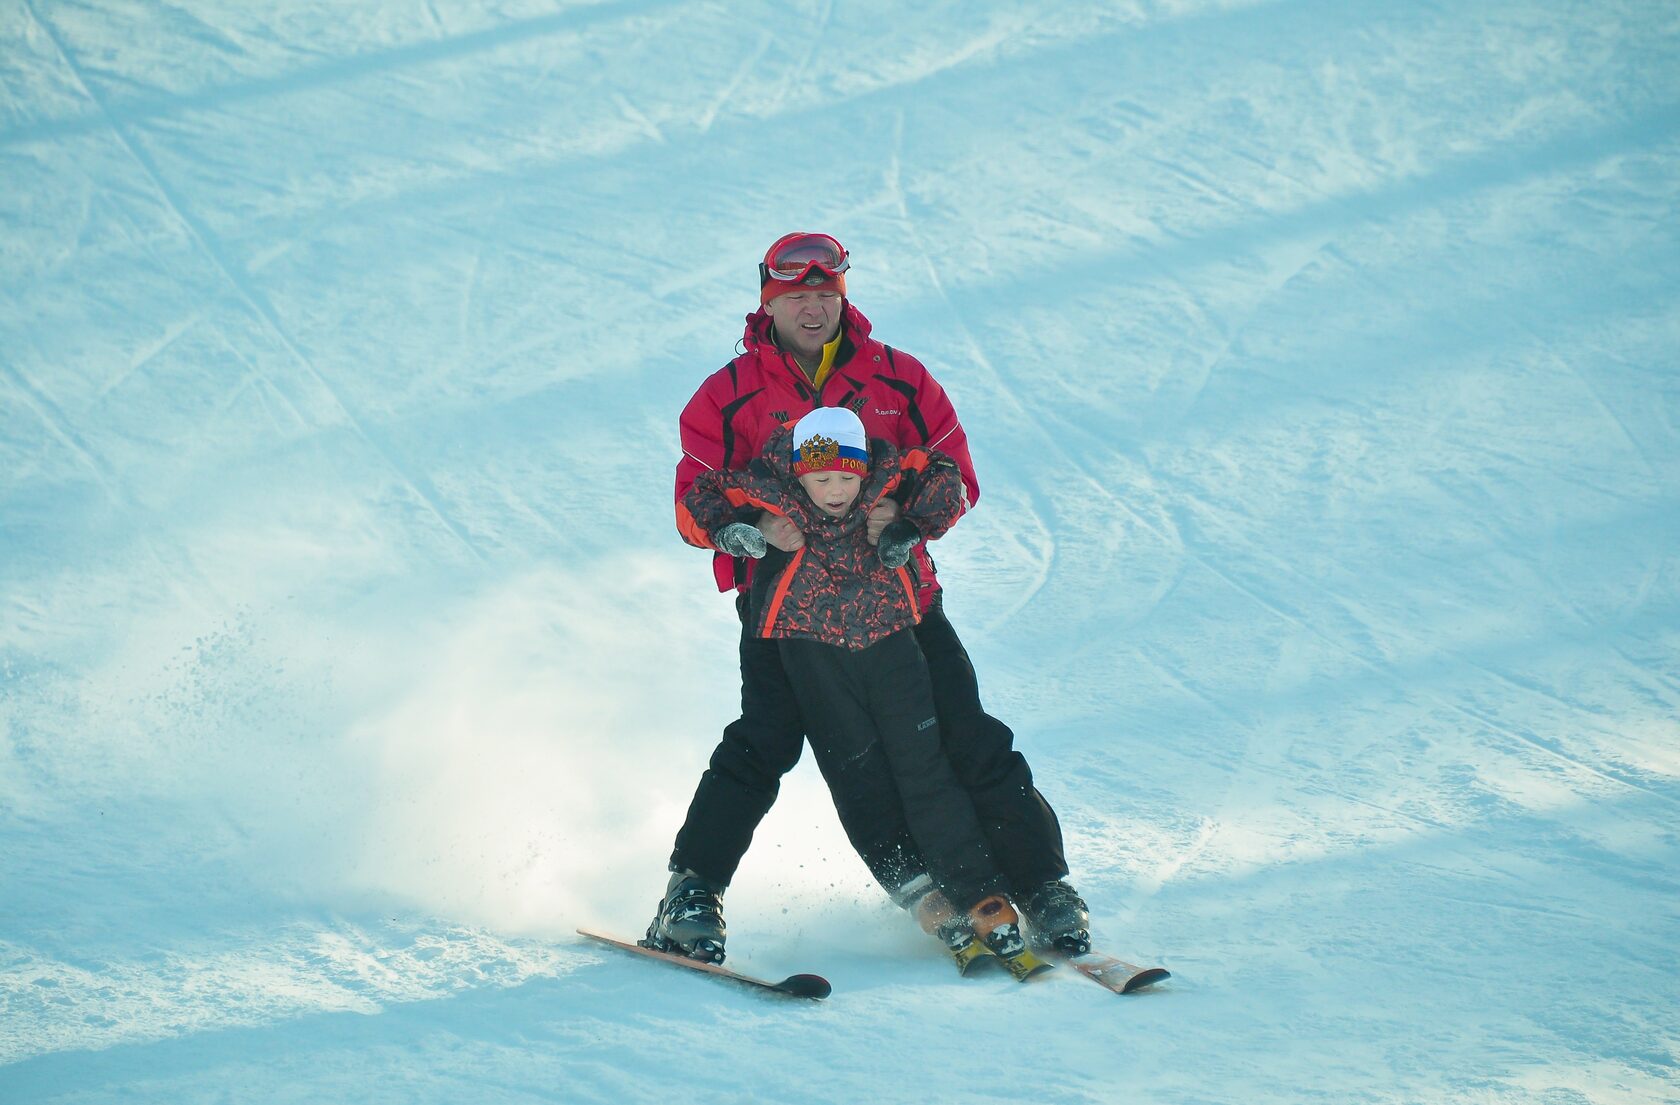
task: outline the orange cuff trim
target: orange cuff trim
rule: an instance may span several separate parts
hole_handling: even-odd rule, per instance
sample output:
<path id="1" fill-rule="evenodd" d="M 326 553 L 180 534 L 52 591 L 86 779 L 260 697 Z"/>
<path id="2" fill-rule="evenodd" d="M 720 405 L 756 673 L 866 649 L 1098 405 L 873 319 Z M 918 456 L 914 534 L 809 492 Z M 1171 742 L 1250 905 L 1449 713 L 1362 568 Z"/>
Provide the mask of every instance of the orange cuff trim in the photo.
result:
<path id="1" fill-rule="evenodd" d="M 678 532 L 686 542 L 697 547 L 709 549 L 714 548 L 705 529 L 699 525 L 692 513 L 680 500 L 676 505 L 676 524 Z"/>

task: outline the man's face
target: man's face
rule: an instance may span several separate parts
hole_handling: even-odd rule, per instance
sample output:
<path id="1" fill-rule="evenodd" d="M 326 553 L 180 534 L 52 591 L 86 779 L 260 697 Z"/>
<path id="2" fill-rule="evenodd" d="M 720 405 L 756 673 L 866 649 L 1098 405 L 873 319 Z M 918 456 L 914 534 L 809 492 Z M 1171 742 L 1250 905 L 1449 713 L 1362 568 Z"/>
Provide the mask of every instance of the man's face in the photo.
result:
<path id="1" fill-rule="evenodd" d="M 799 481 L 814 503 L 827 514 L 834 517 L 843 516 L 849 511 L 859 494 L 861 487 L 861 478 L 854 472 L 822 471 L 800 475 Z"/>
<path id="2" fill-rule="evenodd" d="M 833 340 L 838 331 L 844 301 L 839 292 L 830 290 L 802 290 L 784 294 L 771 299 L 764 307 L 774 323 L 777 336 L 782 346 L 799 357 L 820 357 L 824 345 Z"/>

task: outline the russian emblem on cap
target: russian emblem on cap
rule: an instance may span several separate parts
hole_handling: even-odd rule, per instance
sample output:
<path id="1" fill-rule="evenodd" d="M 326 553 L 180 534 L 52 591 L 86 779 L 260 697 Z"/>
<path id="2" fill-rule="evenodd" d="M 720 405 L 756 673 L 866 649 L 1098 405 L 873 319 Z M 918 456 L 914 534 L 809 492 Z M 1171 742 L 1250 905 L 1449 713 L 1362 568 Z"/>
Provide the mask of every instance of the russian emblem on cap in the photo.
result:
<path id="1" fill-rule="evenodd" d="M 794 428 L 791 458 L 794 475 L 800 476 L 815 472 L 833 470 L 868 475 L 869 455 L 865 429 L 857 414 L 846 408 L 824 408 L 813 409 L 799 420 Z"/>
<path id="2" fill-rule="evenodd" d="M 813 436 L 801 444 L 799 448 L 801 464 L 808 470 L 817 471 L 826 469 L 834 465 L 838 458 L 840 449 L 838 442 L 833 439 L 818 434 Z"/>

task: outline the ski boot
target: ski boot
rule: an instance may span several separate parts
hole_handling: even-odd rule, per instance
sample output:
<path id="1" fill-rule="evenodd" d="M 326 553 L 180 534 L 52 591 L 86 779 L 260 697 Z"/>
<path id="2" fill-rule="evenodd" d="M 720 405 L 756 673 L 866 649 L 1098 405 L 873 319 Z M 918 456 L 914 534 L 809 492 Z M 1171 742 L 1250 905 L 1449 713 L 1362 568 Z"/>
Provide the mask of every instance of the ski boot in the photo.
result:
<path id="1" fill-rule="evenodd" d="M 722 914 L 721 898 L 724 888 L 714 886 L 692 871 L 682 870 L 672 874 L 667 890 L 643 939 L 638 942 L 641 946 L 706 962 L 721 964 L 725 957 L 726 926 Z"/>
<path id="2" fill-rule="evenodd" d="M 1018 981 L 1023 981 L 1040 972 L 1048 969 L 1053 965 L 1039 957 L 1029 948 L 1021 931 L 1017 912 L 1008 899 L 997 894 L 983 900 L 970 910 L 968 917 L 974 931 L 990 953 L 999 958 Z"/>
<path id="3" fill-rule="evenodd" d="M 1021 935 L 1015 911 L 1006 898 L 994 895 L 983 900 L 965 914 L 956 912 L 942 893 L 933 890 L 916 903 L 915 915 L 921 928 L 941 941 L 962 974 L 967 975 L 976 964 L 990 960 L 999 961 L 1020 981 L 1051 966 L 1031 952 Z"/>
<path id="4" fill-rule="evenodd" d="M 1090 952 L 1091 946 L 1087 905 L 1064 878 L 1039 885 L 1017 899 L 1034 945 L 1068 955 L 1076 955 Z"/>
<path id="5" fill-rule="evenodd" d="M 977 962 L 989 954 L 989 950 L 977 937 L 973 924 L 967 916 L 956 913 L 942 892 L 932 888 L 931 878 L 926 880 L 924 892 L 904 907 L 910 909 L 921 928 L 941 942 L 961 974 L 967 975 Z"/>

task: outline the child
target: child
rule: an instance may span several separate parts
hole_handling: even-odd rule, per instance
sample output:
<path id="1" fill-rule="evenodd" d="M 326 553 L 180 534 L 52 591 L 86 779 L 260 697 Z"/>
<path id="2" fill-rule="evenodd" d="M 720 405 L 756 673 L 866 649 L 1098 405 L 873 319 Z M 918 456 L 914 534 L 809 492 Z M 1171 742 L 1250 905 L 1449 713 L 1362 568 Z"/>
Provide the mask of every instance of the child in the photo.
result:
<path id="1" fill-rule="evenodd" d="M 758 564 L 749 596 L 749 623 L 761 637 L 774 638 L 825 775 L 830 765 L 863 758 L 878 740 L 893 771 L 878 814 L 902 817 L 938 891 L 909 903 L 926 929 L 942 937 L 962 967 L 988 950 L 1005 957 L 1017 974 L 1029 973 L 1041 963 L 1027 951 L 970 796 L 959 782 L 941 744 L 927 666 L 911 628 L 921 619 L 909 554 L 919 540 L 939 537 L 964 510 L 964 488 L 955 464 L 938 453 L 918 448 L 900 452 L 883 440 L 868 442 L 859 417 L 845 408 L 819 408 L 770 437 L 762 454 L 745 469 L 704 473 L 679 507 L 679 526 L 689 543 L 755 559 L 765 557 L 768 543 L 751 519 L 765 511 L 789 518 L 804 536 L 803 547 Z M 888 496 L 901 503 L 902 516 L 881 533 L 877 548 L 867 541 L 867 515 Z"/>

